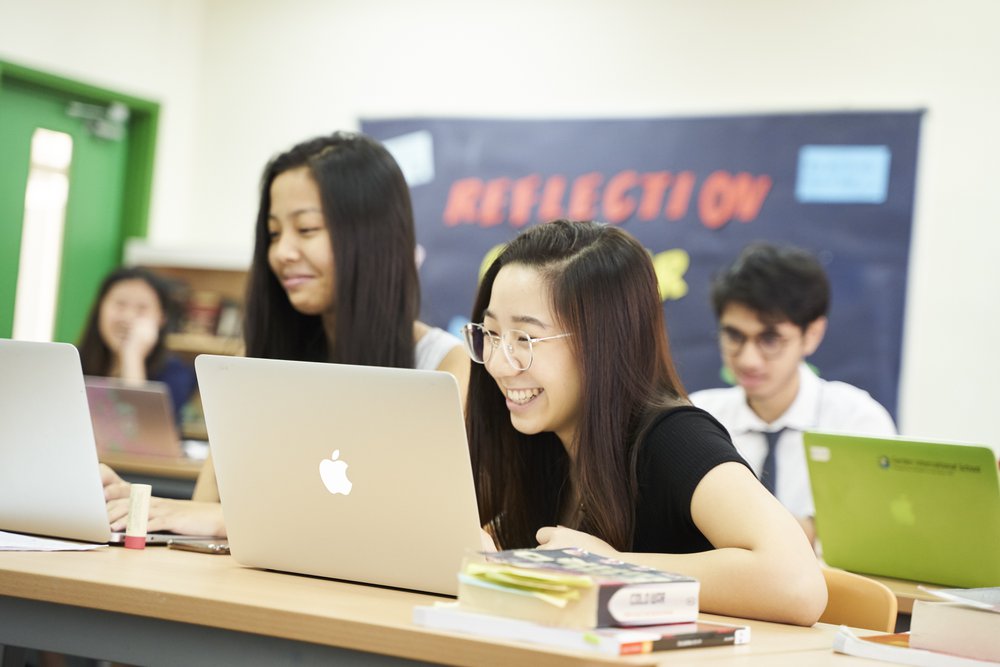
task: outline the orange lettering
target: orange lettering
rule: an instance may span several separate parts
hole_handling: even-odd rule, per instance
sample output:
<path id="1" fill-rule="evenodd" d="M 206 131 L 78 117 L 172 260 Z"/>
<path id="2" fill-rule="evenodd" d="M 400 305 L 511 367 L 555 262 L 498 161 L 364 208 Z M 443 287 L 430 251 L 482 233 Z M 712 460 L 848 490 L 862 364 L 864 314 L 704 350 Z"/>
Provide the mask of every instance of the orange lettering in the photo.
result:
<path id="1" fill-rule="evenodd" d="M 453 226 L 463 223 L 474 223 L 477 218 L 477 205 L 483 189 L 483 183 L 481 179 L 472 177 L 458 180 L 452 183 L 443 217 L 446 226 Z"/>
<path id="2" fill-rule="evenodd" d="M 674 221 L 682 219 L 687 213 L 695 181 L 695 176 L 693 172 L 685 171 L 678 174 L 665 210 L 666 215 L 668 220 Z"/>
<path id="3" fill-rule="evenodd" d="M 704 226 L 710 229 L 715 229 L 724 225 L 732 218 L 736 205 L 736 191 L 733 178 L 728 172 L 719 170 L 712 173 L 705 181 L 700 191 L 698 207 L 701 220 Z"/>
<path id="4" fill-rule="evenodd" d="M 506 196 L 510 189 L 510 178 L 498 178 L 487 181 L 482 198 L 480 217 L 482 227 L 489 227 L 497 225 L 504 221 L 505 212 Z"/>
<path id="5" fill-rule="evenodd" d="M 735 214 L 736 219 L 744 223 L 749 222 L 756 218 L 759 213 L 772 185 L 772 180 L 768 175 L 754 176 L 745 172 L 741 172 L 736 175 L 737 200 Z"/>
<path id="6" fill-rule="evenodd" d="M 638 218 L 643 221 L 650 221 L 658 215 L 666 189 L 671 183 L 672 177 L 669 172 L 652 172 L 641 175 L 643 188 L 638 210 Z"/>
<path id="7" fill-rule="evenodd" d="M 578 220 L 593 220 L 596 214 L 595 207 L 597 196 L 597 189 L 603 180 L 603 176 L 598 172 L 591 172 L 577 177 L 574 181 L 569 200 L 568 214 L 571 219 Z"/>
<path id="8" fill-rule="evenodd" d="M 629 218 L 634 212 L 636 208 L 636 203 L 634 198 L 627 195 L 627 192 L 638 184 L 638 173 L 629 169 L 614 175 L 608 182 L 603 195 L 603 215 L 607 222 L 614 224 L 618 224 Z"/>
<path id="9" fill-rule="evenodd" d="M 537 195 L 541 180 L 540 175 L 533 174 L 516 180 L 511 191 L 509 221 L 515 227 L 522 227 L 530 221 L 532 209 L 538 201 Z"/>
<path id="10" fill-rule="evenodd" d="M 563 217 L 562 200 L 564 196 L 566 188 L 566 178 L 563 176 L 555 175 L 549 177 L 546 181 L 542 194 L 538 213 L 540 221 L 548 221 L 558 219 Z"/>

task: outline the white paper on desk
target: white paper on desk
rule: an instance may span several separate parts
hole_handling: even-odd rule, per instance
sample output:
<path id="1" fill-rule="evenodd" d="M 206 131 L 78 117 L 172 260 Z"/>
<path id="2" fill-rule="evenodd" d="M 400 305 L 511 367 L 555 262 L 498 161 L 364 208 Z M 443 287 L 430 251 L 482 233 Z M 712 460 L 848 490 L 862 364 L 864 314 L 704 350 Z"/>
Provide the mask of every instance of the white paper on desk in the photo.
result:
<path id="1" fill-rule="evenodd" d="M 107 545 L 64 541 L 55 539 L 30 536 L 14 533 L 0 531 L 0 551 L 65 551 L 90 550 Z"/>

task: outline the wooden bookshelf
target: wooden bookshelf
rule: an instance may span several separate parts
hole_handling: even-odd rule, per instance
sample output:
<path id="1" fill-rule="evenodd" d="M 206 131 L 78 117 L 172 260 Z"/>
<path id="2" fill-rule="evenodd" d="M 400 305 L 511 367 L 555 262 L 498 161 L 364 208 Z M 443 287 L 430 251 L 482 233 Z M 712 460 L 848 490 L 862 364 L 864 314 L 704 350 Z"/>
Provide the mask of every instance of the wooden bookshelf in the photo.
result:
<path id="1" fill-rule="evenodd" d="M 125 257 L 126 264 L 141 265 L 183 286 L 192 293 L 202 292 L 213 293 L 242 307 L 245 294 L 247 274 L 250 262 L 249 254 L 227 249 L 199 247 L 161 247 L 148 244 L 143 240 L 132 239 L 126 244 Z M 167 348 L 191 360 L 200 353 L 239 355 L 243 353 L 243 344 L 241 338 L 220 336 L 202 333 L 187 333 L 180 332 L 170 334 L 167 339 Z"/>
<path id="2" fill-rule="evenodd" d="M 211 354 L 239 356 L 243 354 L 244 347 L 242 339 L 200 334 L 173 333 L 168 335 L 166 344 L 169 349 L 179 354 L 192 357 L 202 353 Z"/>

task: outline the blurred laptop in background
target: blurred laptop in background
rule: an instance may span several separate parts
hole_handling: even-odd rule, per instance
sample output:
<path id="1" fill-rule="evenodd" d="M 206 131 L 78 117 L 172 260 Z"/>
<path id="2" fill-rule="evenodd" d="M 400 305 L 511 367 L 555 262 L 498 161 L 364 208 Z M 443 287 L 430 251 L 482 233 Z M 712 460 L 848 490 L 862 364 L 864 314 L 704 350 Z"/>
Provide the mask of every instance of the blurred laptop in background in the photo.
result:
<path id="1" fill-rule="evenodd" d="M 134 383 L 111 378 L 86 376 L 85 381 L 87 397 L 97 448 L 100 454 L 113 454 L 124 453 L 148 456 L 157 456 L 178 458 L 184 455 L 174 417 L 174 412 L 167 385 L 154 381 Z"/>

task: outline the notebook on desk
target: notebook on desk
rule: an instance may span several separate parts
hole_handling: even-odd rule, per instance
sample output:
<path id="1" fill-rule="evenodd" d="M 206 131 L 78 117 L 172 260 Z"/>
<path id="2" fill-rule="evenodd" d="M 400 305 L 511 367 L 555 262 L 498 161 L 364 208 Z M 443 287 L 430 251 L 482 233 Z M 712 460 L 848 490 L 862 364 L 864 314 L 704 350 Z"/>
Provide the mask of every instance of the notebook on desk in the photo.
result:
<path id="1" fill-rule="evenodd" d="M 832 566 L 856 572 L 958 587 L 1000 586 L 1000 482 L 996 455 L 990 448 L 952 443 L 922 441 L 905 438 L 881 438 L 806 431 L 804 444 L 815 505 L 815 522 L 825 561 Z"/>
<path id="2" fill-rule="evenodd" d="M 95 542 L 107 542 L 111 535 L 99 471 L 97 454 L 79 355 L 73 345 L 58 343 L 37 343 L 0 339 L 0 530 Z"/>
<path id="3" fill-rule="evenodd" d="M 457 382 L 450 374 L 428 371 L 201 355 L 195 362 L 231 551 L 236 560 L 251 566 L 448 595 L 457 594 L 457 575 L 465 550 L 481 548 L 478 512 Z"/>
<path id="4" fill-rule="evenodd" d="M 97 448 L 100 453 L 124 453 L 146 456 L 180 458 L 184 456 L 175 420 L 173 407 L 167 385 L 161 382 L 128 383 L 113 378 L 86 376 L 85 381 L 87 395 Z"/>

